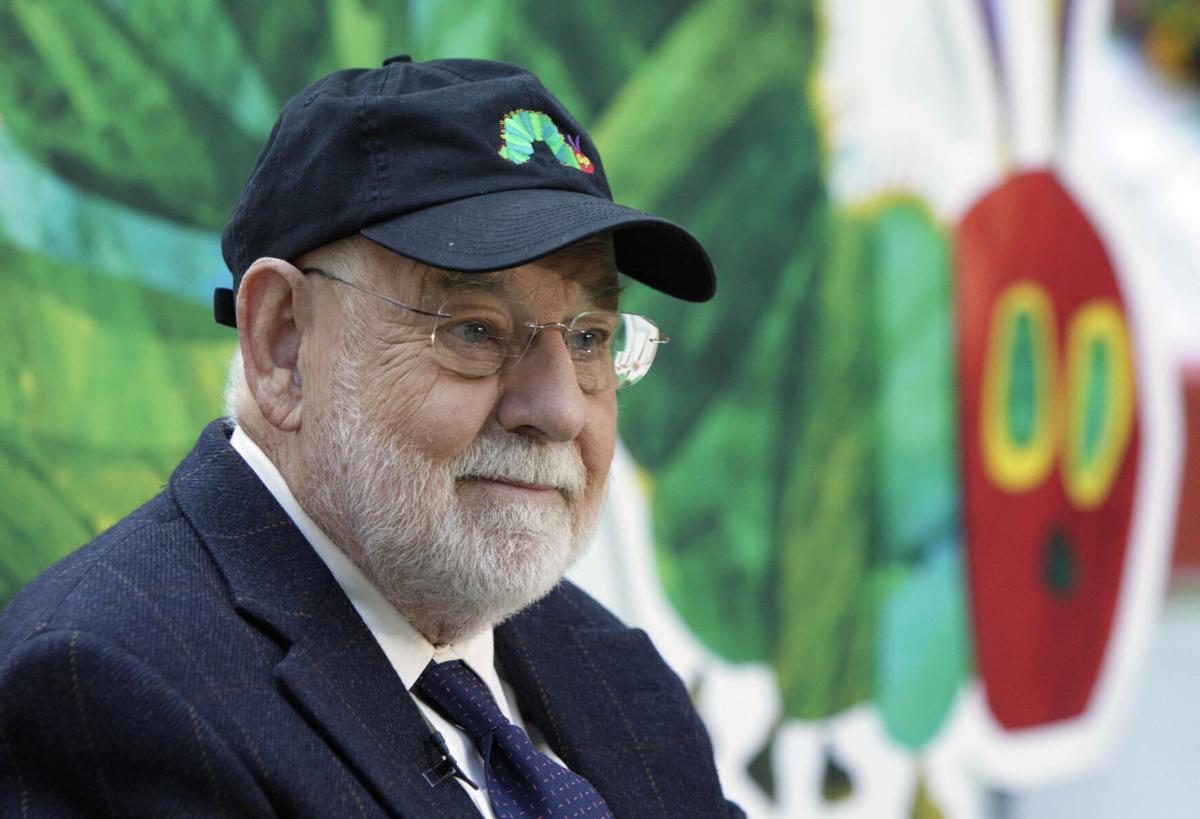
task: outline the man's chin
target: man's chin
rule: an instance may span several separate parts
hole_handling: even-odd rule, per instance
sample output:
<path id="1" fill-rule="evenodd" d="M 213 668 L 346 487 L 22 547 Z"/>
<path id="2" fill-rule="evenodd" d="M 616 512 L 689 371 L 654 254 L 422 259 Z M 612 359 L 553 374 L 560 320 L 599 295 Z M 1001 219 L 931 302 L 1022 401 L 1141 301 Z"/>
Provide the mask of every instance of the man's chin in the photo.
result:
<path id="1" fill-rule="evenodd" d="M 570 517 L 565 509 L 549 511 L 544 505 L 510 502 L 501 504 L 474 504 L 459 509 L 464 518 L 425 539 L 419 559 L 395 561 L 395 547 L 368 547 L 356 562 L 385 598 L 433 643 L 445 643 L 468 637 L 505 620 L 548 594 L 582 551 L 566 533 L 571 532 Z M 454 537 L 453 531 L 460 527 L 473 533 L 467 542 Z"/>
<path id="2" fill-rule="evenodd" d="M 485 594 L 468 598 L 443 596 L 431 601 L 409 613 L 401 612 L 432 644 L 439 645 L 456 643 L 499 625 L 546 596 L 562 580 L 560 575 L 553 578 L 545 578 L 543 583 L 516 589 L 493 589 Z"/>

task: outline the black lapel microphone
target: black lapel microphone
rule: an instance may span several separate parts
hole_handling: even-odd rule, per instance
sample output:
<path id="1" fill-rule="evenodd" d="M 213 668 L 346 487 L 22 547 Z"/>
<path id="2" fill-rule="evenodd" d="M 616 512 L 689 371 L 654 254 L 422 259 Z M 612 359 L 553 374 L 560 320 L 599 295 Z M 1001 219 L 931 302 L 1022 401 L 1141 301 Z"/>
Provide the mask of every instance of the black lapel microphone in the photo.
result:
<path id="1" fill-rule="evenodd" d="M 423 772 L 422 776 L 431 787 L 435 787 L 446 779 L 457 777 L 476 790 L 480 789 L 461 768 L 450 752 L 442 734 L 434 729 L 427 741 L 442 758 L 432 767 Z"/>

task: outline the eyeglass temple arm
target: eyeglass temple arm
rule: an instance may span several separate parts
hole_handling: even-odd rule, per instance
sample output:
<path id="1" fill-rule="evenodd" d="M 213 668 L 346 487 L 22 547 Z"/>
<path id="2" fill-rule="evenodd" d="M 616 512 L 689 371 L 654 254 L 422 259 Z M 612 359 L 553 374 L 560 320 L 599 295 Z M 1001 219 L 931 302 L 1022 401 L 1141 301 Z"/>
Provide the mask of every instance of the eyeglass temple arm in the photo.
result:
<path id="1" fill-rule="evenodd" d="M 388 296 L 366 288 L 319 268 L 309 267 L 300 270 L 304 273 L 315 273 L 331 280 L 344 284 L 362 292 L 379 298 L 397 307 L 422 315 L 440 318 L 452 318 L 448 313 L 427 311 L 411 305 L 403 303 Z"/>

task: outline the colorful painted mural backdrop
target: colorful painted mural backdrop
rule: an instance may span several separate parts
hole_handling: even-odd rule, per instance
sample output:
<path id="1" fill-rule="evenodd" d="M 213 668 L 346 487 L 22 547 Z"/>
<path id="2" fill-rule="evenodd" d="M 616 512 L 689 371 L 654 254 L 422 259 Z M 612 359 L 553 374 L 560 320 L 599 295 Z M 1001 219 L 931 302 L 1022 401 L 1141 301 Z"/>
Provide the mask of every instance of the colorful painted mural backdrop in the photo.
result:
<path id="1" fill-rule="evenodd" d="M 233 335 L 210 320 L 210 289 L 227 281 L 217 235 L 283 100 L 311 80 L 341 66 L 376 65 L 392 53 L 499 58 L 531 67 L 589 127 L 619 199 L 687 224 L 711 249 L 721 281 L 717 300 L 697 307 L 631 287 L 629 307 L 653 316 L 672 338 L 652 377 L 622 397 L 620 429 L 642 492 L 609 512 L 646 561 L 639 577 L 687 636 L 663 649 L 678 660 L 716 739 L 727 787 L 758 816 L 857 808 L 863 816 L 976 816 L 980 788 L 1022 781 L 1014 756 L 1052 752 L 1051 777 L 1086 763 L 1057 740 L 1099 705 L 1118 707 L 1122 675 L 1155 602 L 1173 499 L 1170 429 L 1178 416 L 1129 267 L 1138 260 L 1086 183 L 1087 155 L 1066 137 L 1084 109 L 1066 105 L 1086 61 L 1069 59 L 1113 43 L 1104 3 L 1060 3 L 1042 20 L 1014 19 L 987 2 L 816 4 L 811 0 L 669 0 L 657 3 L 399 2 L 228 3 L 217 0 L 5 0 L 0 7 L 0 286 L 7 309 L 0 381 L 0 599 L 153 494 L 208 420 L 217 415 Z M 1172 71 L 1194 77 L 1194 60 L 1175 46 L 1196 32 L 1121 2 L 1122 19 Z M 1043 32 L 1041 81 L 1021 75 L 1027 30 Z"/>

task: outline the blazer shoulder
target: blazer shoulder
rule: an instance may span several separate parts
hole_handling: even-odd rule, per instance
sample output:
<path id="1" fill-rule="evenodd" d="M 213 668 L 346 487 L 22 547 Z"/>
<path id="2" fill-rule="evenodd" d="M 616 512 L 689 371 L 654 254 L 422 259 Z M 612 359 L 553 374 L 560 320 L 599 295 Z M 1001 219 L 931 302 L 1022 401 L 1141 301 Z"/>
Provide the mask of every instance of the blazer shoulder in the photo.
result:
<path id="1" fill-rule="evenodd" d="M 182 811 L 188 815 L 274 816 L 263 792 L 235 751 L 201 711 L 147 663 L 108 641 L 83 630 L 45 630 L 21 643 L 0 668 L 0 785 L 0 815 L 26 815 L 30 804 L 38 806 L 37 815 L 158 815 Z M 129 786 L 153 780 L 154 787 Z"/>
<path id="2" fill-rule="evenodd" d="M 79 629 L 100 633 L 128 630 L 131 606 L 151 607 L 169 597 L 182 586 L 219 587 L 219 574 L 167 489 L 91 541 L 57 562 L 17 593 L 0 615 L 0 659 L 11 652 L 15 646 L 44 630 Z"/>

